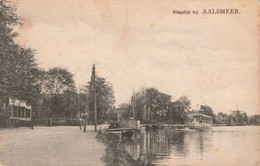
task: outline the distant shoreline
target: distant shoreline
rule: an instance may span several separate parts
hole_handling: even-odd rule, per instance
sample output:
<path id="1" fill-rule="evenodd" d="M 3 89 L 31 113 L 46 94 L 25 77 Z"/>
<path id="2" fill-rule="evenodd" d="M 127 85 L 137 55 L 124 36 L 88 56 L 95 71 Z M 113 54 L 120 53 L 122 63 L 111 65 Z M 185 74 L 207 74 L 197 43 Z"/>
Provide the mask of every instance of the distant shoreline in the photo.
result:
<path id="1" fill-rule="evenodd" d="M 260 126 L 260 125 L 233 125 L 219 124 L 213 124 L 213 127 L 236 127 L 249 126 Z"/>

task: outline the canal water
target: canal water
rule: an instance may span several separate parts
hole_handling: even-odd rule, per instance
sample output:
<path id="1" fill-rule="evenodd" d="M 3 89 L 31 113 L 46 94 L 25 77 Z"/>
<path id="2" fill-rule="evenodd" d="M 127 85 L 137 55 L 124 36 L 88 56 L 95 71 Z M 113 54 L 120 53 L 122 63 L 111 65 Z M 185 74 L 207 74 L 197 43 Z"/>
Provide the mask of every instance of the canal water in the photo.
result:
<path id="1" fill-rule="evenodd" d="M 238 127 L 214 127 L 212 131 L 203 132 L 190 130 L 180 131 L 169 129 L 145 132 L 143 129 L 137 137 L 131 140 L 124 140 L 123 143 L 126 147 L 127 151 L 133 156 L 133 158 L 145 161 L 149 161 L 155 165 L 166 165 L 195 166 L 199 165 L 216 166 L 228 165 L 229 166 L 256 166 L 260 165 L 260 127 L 250 126 L 242 126 Z"/>

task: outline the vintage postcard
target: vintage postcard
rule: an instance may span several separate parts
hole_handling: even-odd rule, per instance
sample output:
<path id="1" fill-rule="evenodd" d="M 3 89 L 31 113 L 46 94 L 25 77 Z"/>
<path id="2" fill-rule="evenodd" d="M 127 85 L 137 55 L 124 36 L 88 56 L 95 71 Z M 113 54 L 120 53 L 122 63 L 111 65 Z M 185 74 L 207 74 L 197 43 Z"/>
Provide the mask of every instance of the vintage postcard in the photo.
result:
<path id="1" fill-rule="evenodd" d="M 148 166 L 152 165 L 165 166 L 260 166 L 260 30 L 260 0 L 254 0 L 129 0 L 0 0 L 0 165 L 59 166 L 95 165 L 100 166 Z"/>

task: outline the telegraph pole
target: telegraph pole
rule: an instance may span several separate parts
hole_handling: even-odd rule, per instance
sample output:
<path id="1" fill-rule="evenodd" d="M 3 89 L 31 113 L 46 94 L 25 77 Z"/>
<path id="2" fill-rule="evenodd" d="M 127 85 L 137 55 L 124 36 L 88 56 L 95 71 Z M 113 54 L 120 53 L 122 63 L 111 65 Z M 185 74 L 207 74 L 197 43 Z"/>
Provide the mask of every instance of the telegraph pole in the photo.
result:
<path id="1" fill-rule="evenodd" d="M 95 132 L 97 132 L 97 112 L 96 97 L 96 88 L 95 73 L 95 64 L 93 64 L 93 79 L 94 93 L 94 114 L 95 128 Z"/>

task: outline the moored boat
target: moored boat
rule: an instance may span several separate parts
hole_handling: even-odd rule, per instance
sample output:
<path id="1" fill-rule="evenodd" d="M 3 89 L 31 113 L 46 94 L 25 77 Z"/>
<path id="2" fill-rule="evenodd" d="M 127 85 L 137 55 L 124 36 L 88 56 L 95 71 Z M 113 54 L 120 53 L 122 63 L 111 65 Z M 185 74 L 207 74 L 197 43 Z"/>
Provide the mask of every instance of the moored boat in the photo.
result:
<path id="1" fill-rule="evenodd" d="M 189 123 L 188 125 L 189 129 L 202 130 L 212 130 L 212 117 L 202 114 L 198 113 L 194 114 L 192 114 L 190 118 Z"/>

